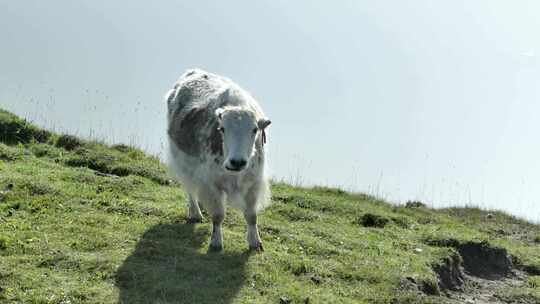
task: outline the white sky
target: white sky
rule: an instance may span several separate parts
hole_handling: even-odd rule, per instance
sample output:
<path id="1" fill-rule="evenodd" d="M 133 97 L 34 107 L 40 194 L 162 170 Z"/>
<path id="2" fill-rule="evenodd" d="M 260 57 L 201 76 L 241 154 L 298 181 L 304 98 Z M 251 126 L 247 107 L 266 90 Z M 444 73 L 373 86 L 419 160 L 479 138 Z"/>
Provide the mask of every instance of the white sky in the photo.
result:
<path id="1" fill-rule="evenodd" d="M 0 106 L 57 130 L 102 138 L 110 142 L 132 142 L 157 155 L 163 150 L 165 134 L 165 106 L 161 97 L 186 68 L 198 67 L 230 77 L 257 97 L 273 123 L 269 137 L 271 160 L 270 167 L 274 176 L 293 182 L 334 185 L 378 195 L 397 202 L 409 199 L 420 199 L 436 206 L 472 204 L 503 209 L 534 220 L 540 220 L 540 138 L 537 133 L 540 128 L 540 52 L 540 1 L 528 1 L 218 1 L 0 1 Z"/>

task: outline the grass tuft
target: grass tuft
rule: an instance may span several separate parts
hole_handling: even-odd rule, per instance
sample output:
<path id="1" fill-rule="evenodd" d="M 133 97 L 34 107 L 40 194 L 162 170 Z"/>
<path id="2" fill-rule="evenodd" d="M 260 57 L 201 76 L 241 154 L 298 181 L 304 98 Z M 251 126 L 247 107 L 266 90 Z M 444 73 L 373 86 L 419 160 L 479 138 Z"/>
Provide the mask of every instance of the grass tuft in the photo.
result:
<path id="1" fill-rule="evenodd" d="M 6 236 L 0 235 L 0 250 L 5 250 L 9 247 L 11 240 Z"/>
<path id="2" fill-rule="evenodd" d="M 62 148 L 63 148 L 69 151 L 74 150 L 83 146 L 84 145 L 83 141 L 76 137 L 72 135 L 62 134 L 64 135 L 60 135 L 56 141 L 56 146 Z"/>
<path id="3" fill-rule="evenodd" d="M 21 150 L 19 149 L 8 146 L 2 143 L 0 143 L 0 160 L 9 161 L 14 161 L 18 159 L 22 156 Z"/>
<path id="4" fill-rule="evenodd" d="M 363 214 L 360 218 L 358 218 L 356 222 L 361 225 L 365 227 L 384 228 L 390 221 L 390 219 L 386 218 L 386 217 L 375 214 L 369 213 L 365 213 L 367 214 Z"/>
<path id="5" fill-rule="evenodd" d="M 410 208 L 425 208 L 426 206 L 425 204 L 419 201 L 407 201 L 405 205 L 405 207 Z"/>
<path id="6" fill-rule="evenodd" d="M 48 131 L 39 128 L 23 119 L 20 118 L 6 111 L 0 109 L 0 141 L 8 145 L 12 145 L 20 143 L 29 143 L 33 141 L 41 142 L 45 142 L 53 135 Z"/>

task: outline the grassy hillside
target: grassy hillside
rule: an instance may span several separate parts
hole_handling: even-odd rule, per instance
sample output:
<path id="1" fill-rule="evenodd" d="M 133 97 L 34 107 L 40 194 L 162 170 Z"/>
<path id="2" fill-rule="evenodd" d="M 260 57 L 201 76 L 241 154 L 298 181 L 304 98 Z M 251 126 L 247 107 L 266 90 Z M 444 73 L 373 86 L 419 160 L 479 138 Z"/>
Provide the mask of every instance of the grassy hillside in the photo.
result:
<path id="1" fill-rule="evenodd" d="M 207 254 L 211 225 L 206 218 L 202 224 L 187 224 L 186 195 L 180 186 L 170 180 L 162 163 L 138 150 L 122 145 L 110 147 L 44 131 L 4 111 L 0 111 L 0 303 L 540 303 L 540 227 L 498 212 L 489 213 L 476 209 L 431 210 L 414 201 L 406 206 L 393 206 L 369 196 L 324 188 L 302 189 L 283 184 L 273 184 L 273 205 L 260 216 L 260 229 L 266 252 L 259 254 L 247 252 L 243 216 L 229 209 L 224 226 L 225 253 Z"/>

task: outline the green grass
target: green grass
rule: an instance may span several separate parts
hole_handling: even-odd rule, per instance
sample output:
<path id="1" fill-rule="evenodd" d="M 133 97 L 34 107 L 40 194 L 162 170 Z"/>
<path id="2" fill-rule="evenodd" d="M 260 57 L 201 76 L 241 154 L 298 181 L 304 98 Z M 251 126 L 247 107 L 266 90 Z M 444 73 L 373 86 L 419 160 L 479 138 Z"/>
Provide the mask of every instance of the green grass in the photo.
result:
<path id="1" fill-rule="evenodd" d="M 485 241 L 494 246 L 506 248 L 520 267 L 540 272 L 540 227 L 498 212 L 488 218 L 484 210 L 459 208 L 436 210 L 420 207 L 410 208 L 393 206 L 369 196 L 320 187 L 307 189 L 277 183 L 272 186 L 274 204 L 260 215 L 260 229 L 266 252 L 259 254 L 247 252 L 244 218 L 235 210 L 229 209 L 224 226 L 224 254 L 207 254 L 211 226 L 207 219 L 200 225 L 186 224 L 186 195 L 179 184 L 170 181 L 163 164 L 138 150 L 122 145 L 109 147 L 102 144 L 48 133 L 2 110 L 0 114 L 0 283 L 0 303 L 288 303 L 455 303 L 448 297 L 424 294 L 425 286 L 438 289 L 434 268 L 456 254 L 455 245 L 469 241 Z M 525 286 L 504 295 L 512 300 L 540 301 L 540 282 L 536 276 L 530 276 Z"/>

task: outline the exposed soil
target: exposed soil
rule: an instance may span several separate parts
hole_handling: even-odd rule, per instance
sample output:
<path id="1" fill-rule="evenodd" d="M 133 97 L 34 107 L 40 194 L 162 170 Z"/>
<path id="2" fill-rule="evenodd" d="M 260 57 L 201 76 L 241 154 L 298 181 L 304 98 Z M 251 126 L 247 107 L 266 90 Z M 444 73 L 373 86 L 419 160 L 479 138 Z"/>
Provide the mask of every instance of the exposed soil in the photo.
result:
<path id="1" fill-rule="evenodd" d="M 508 276 L 513 268 L 512 261 L 506 250 L 507 249 L 494 247 L 485 242 L 480 243 L 476 242 L 468 242 L 459 245 L 457 249 L 463 259 L 463 266 L 466 272 L 470 275 L 486 279 L 496 280 Z"/>
<path id="2" fill-rule="evenodd" d="M 459 303 L 491 304 L 514 303 L 523 303 L 521 302 L 506 301 L 497 295 L 503 294 L 512 288 L 517 288 L 522 287 L 525 283 L 526 276 L 522 272 L 516 271 L 510 276 L 494 280 L 487 279 L 469 275 L 466 274 L 462 291 L 457 292 L 448 290 L 445 294 L 449 298 L 454 299 Z M 528 302 L 523 302 L 524 303 L 530 303 Z"/>
<path id="3" fill-rule="evenodd" d="M 504 303 L 535 303 L 534 299 L 517 302 L 501 297 L 510 289 L 522 287 L 526 282 L 528 272 L 521 269 L 516 269 L 511 257 L 504 248 L 495 247 L 486 242 L 472 242 L 460 243 L 455 240 L 429 241 L 428 243 L 433 246 L 448 246 L 456 249 L 456 254 L 448 257 L 432 267 L 438 278 L 438 288 L 426 288 L 426 286 L 420 286 L 421 290 L 427 294 L 435 295 L 440 294 L 459 303 L 493 304 Z"/>
<path id="4" fill-rule="evenodd" d="M 464 278 L 464 274 L 461 266 L 462 264 L 462 260 L 460 255 L 456 254 L 446 258 L 442 261 L 443 263 L 438 265 L 434 265 L 433 268 L 438 277 L 438 281 L 439 289 L 443 291 L 447 290 L 456 291 L 463 291 Z"/>

